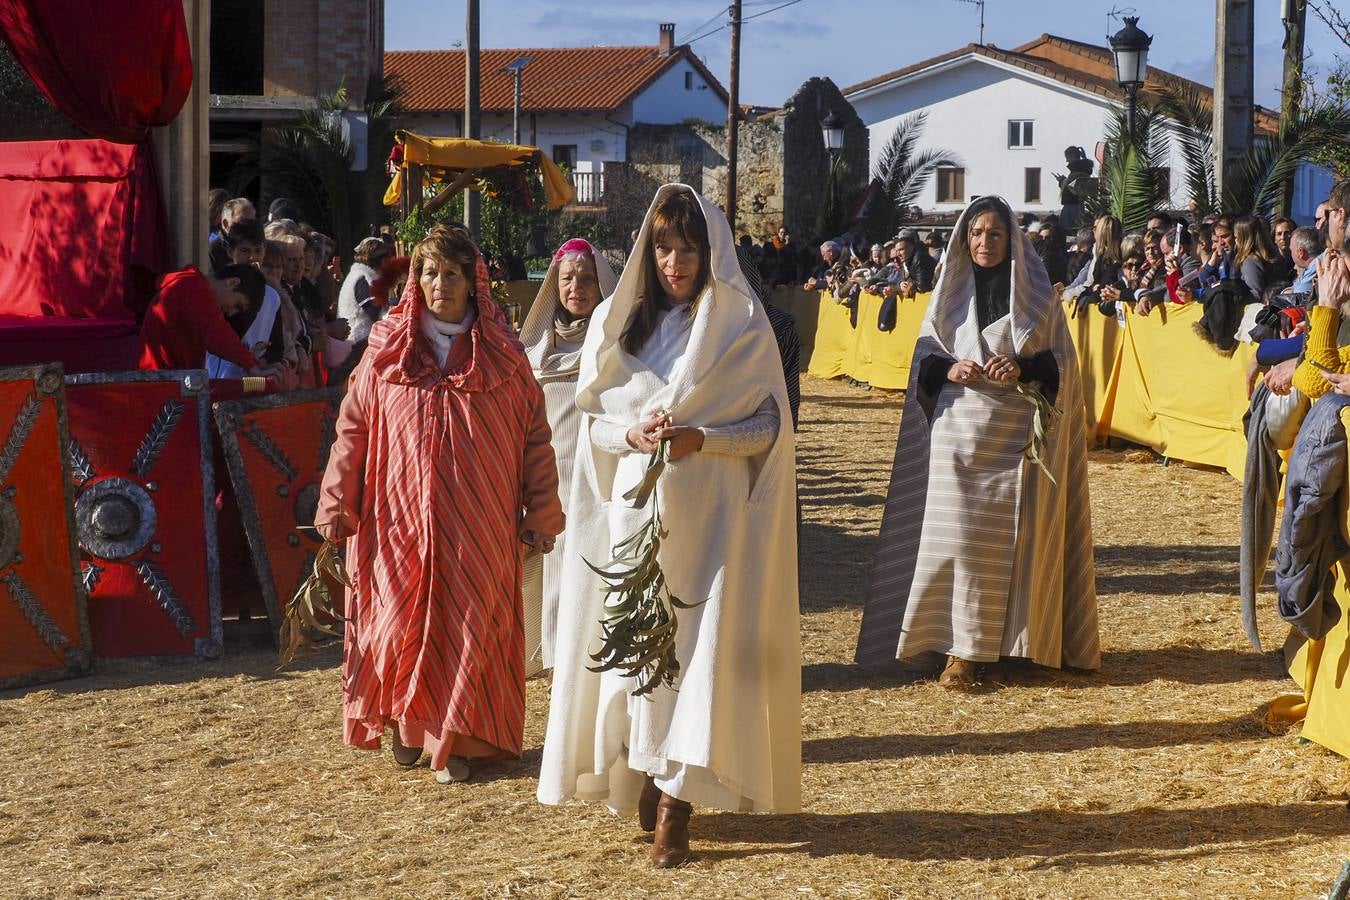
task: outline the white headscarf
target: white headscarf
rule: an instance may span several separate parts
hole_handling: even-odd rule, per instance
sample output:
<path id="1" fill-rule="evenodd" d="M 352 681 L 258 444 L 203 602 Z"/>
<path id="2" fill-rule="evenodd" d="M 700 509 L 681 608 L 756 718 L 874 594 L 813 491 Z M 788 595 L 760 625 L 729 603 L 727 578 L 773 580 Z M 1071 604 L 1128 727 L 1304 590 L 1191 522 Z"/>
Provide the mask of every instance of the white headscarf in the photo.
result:
<path id="1" fill-rule="evenodd" d="M 564 243 L 555 254 L 541 286 L 521 328 L 520 337 L 537 378 L 541 381 L 574 378 L 578 372 L 581 352 L 579 347 L 565 351 L 558 350 L 555 326 L 561 305 L 559 284 L 561 261 L 580 251 L 578 244 L 584 244 L 594 262 L 602 301 L 613 292 L 617 280 L 609 261 L 588 242 L 574 238 Z"/>

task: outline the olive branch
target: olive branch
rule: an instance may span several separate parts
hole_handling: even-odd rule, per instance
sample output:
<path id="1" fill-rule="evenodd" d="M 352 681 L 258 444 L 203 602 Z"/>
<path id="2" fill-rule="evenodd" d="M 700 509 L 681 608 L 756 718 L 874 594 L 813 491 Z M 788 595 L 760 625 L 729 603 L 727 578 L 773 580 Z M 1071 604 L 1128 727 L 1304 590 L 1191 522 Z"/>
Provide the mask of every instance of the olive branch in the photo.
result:
<path id="1" fill-rule="evenodd" d="M 678 624 L 675 611 L 700 605 L 685 602 L 671 592 L 658 558 L 661 542 L 669 535 L 662 523 L 657 485 L 669 459 L 669 441 L 662 441 L 652 454 L 642 481 L 622 496 L 641 508 L 651 501 L 651 513 L 647 521 L 632 534 L 612 547 L 612 558 L 601 566 L 582 560 L 605 581 L 601 648 L 589 657 L 599 665 L 587 668 L 596 673 L 617 669 L 622 675 L 639 679 L 632 696 L 650 695 L 661 684 L 672 687 L 681 670 L 675 647 Z"/>
<path id="2" fill-rule="evenodd" d="M 1058 482 L 1045 464 L 1044 454 L 1048 432 L 1054 420 L 1062 416 L 1063 412 L 1046 398 L 1040 391 L 1021 382 L 1015 382 L 1018 395 L 1032 406 L 1033 414 L 1031 438 L 1022 450 L 1024 457 L 1039 467 L 1052 484 L 1058 487 Z"/>

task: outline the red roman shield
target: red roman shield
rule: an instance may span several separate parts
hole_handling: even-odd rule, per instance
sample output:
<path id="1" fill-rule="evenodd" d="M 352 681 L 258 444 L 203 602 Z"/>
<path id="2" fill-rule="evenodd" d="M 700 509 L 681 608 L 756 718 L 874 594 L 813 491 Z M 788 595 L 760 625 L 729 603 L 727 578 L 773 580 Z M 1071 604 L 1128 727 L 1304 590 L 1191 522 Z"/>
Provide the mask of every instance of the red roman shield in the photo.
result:
<path id="1" fill-rule="evenodd" d="M 62 371 L 58 364 L 0 370 L 0 493 L 0 689 L 87 674 L 91 661 L 89 628 L 74 539 L 73 490 L 64 468 L 69 441 Z"/>
<path id="2" fill-rule="evenodd" d="M 66 377 L 71 437 L 70 458 L 72 477 L 78 489 L 75 517 L 96 657 L 217 657 L 222 649 L 215 506 L 208 426 L 208 383 L 204 370 L 81 374 Z"/>
<path id="3" fill-rule="evenodd" d="M 343 394 L 337 388 L 270 395 L 215 404 L 214 412 L 225 457 L 275 640 L 286 604 L 312 570 L 317 551 L 323 542 L 312 529 L 319 496 L 319 487 L 336 434 L 337 412 Z"/>

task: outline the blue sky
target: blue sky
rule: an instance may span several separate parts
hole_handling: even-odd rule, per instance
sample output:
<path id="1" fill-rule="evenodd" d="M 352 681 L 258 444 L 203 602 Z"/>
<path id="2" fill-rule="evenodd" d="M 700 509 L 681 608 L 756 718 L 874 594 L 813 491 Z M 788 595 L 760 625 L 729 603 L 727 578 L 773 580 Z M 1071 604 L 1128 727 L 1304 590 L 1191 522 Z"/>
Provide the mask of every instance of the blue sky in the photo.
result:
<path id="1" fill-rule="evenodd" d="M 979 9 L 964 0 L 805 0 L 774 11 L 784 0 L 743 0 L 744 16 L 766 13 L 743 26 L 741 102 L 778 106 L 808 77 L 824 74 L 843 87 L 978 40 Z M 1140 16 L 1140 27 L 1154 36 L 1149 63 L 1200 82 L 1212 85 L 1215 0 L 1131 0 L 1114 3 L 1091 0 L 986 0 L 984 41 L 1009 49 L 1046 32 L 1101 45 L 1121 24 L 1107 21 L 1107 13 L 1115 7 Z M 572 4 L 534 0 L 481 0 L 481 39 L 484 47 L 574 46 L 655 44 L 658 22 L 675 20 L 679 43 L 726 23 L 726 0 L 687 0 L 682 4 L 636 0 L 594 0 Z M 445 49 L 464 39 L 464 4 L 453 0 L 386 0 L 386 49 Z M 1277 108 L 1282 58 L 1278 0 L 1256 0 L 1256 94 L 1258 103 Z M 1310 72 L 1328 71 L 1342 46 L 1310 11 L 1307 44 Z M 729 29 L 722 29 L 692 45 L 714 73 L 725 83 L 729 64 Z"/>

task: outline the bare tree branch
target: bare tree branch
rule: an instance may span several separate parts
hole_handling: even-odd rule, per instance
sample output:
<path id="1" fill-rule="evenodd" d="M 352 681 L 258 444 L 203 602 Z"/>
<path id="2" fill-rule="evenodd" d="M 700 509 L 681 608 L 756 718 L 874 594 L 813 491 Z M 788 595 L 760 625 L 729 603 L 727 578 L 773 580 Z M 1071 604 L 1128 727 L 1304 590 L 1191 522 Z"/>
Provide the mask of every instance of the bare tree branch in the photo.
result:
<path id="1" fill-rule="evenodd" d="M 1334 6 L 1329 2 L 1317 2 L 1317 0 L 1308 0 L 1307 6 L 1346 47 L 1350 49 L 1350 20 Z"/>

